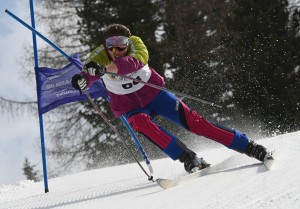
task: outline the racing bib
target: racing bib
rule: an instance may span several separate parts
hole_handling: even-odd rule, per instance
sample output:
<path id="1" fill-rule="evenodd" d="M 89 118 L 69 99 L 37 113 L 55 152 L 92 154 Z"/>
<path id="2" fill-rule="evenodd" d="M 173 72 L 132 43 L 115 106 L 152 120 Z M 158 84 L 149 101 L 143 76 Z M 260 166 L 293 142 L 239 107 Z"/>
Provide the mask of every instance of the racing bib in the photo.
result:
<path id="1" fill-rule="evenodd" d="M 102 77 L 103 80 L 105 85 L 108 90 L 109 91 L 115 94 L 122 95 L 129 94 L 139 90 L 140 89 L 145 85 L 141 83 L 117 76 L 106 74 L 105 73 Z M 147 82 L 150 78 L 152 73 L 148 65 L 145 65 L 145 66 L 137 71 L 125 75 L 145 82 Z"/>

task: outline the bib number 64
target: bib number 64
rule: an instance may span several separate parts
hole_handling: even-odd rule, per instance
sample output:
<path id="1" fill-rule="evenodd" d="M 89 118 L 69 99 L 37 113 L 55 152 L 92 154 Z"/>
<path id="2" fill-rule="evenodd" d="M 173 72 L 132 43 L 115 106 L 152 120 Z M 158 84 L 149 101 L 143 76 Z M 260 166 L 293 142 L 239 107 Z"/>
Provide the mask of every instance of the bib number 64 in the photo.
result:
<path id="1" fill-rule="evenodd" d="M 131 83 L 122 84 L 122 87 L 125 89 L 129 89 L 133 87 L 133 86 L 138 84 L 140 82 L 134 81 Z M 136 76 L 136 79 L 141 80 L 142 80 L 139 75 L 137 78 Z"/>

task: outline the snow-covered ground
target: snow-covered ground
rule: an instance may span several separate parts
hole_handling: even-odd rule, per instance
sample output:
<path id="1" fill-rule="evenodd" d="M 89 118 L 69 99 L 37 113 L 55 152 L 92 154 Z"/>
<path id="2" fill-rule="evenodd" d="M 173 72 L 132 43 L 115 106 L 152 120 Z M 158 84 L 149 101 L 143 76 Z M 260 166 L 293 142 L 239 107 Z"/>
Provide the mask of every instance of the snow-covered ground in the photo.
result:
<path id="1" fill-rule="evenodd" d="M 296 132 L 257 141 L 270 149 L 276 149 L 279 155 L 272 170 L 268 171 L 258 161 L 225 148 L 212 149 L 197 154 L 204 157 L 209 162 L 218 166 L 219 171 L 193 180 L 181 185 L 165 190 L 161 188 L 155 183 L 149 182 L 144 174 L 136 164 L 132 164 L 89 171 L 56 178 L 49 180 L 49 193 L 44 193 L 43 182 L 20 181 L 13 185 L 5 185 L 0 187 L 0 209 L 35 208 L 43 209 L 50 208 L 68 208 L 81 209 L 86 208 L 90 209 L 97 208 L 110 209 L 108 208 L 153 209 L 161 208 L 166 209 L 191 209 L 208 208 L 212 209 L 221 208 L 244 208 L 250 209 L 273 208 L 300 209 L 300 132 Z M 155 172 L 155 177 L 174 178 L 184 174 L 183 164 L 167 159 L 151 161 Z"/>

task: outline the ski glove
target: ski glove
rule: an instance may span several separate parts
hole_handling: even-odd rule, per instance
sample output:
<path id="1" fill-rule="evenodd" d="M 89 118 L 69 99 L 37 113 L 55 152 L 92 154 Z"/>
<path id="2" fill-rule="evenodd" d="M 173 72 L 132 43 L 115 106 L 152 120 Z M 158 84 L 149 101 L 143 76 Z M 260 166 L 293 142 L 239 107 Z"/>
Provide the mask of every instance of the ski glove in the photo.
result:
<path id="1" fill-rule="evenodd" d="M 78 74 L 75 74 L 72 78 L 72 86 L 76 89 L 80 91 L 80 94 L 82 94 L 82 90 L 86 90 L 87 88 L 87 82 L 86 78 L 82 75 Z"/>
<path id="2" fill-rule="evenodd" d="M 83 72 L 84 72 L 92 76 L 97 76 L 97 77 L 99 76 L 100 77 L 104 75 L 106 70 L 105 67 L 103 67 L 97 63 L 92 61 L 90 62 L 89 62 L 83 66 Z"/>

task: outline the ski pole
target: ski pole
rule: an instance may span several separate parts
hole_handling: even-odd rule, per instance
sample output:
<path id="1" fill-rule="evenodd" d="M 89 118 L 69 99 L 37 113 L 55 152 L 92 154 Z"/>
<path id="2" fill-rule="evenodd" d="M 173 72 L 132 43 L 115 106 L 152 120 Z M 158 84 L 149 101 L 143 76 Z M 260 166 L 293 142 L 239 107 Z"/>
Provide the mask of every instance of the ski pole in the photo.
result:
<path id="1" fill-rule="evenodd" d="M 144 159 L 144 160 L 146 163 L 150 172 L 151 177 L 152 176 L 154 172 L 151 164 L 146 153 L 138 140 L 135 134 L 128 123 L 125 117 L 123 116 L 120 117 L 120 118 L 123 123 L 127 129 L 130 133 L 135 142 L 137 147 L 141 153 Z"/>
<path id="2" fill-rule="evenodd" d="M 136 145 L 143 157 L 145 162 L 146 162 L 147 165 L 151 175 L 153 175 L 154 172 L 151 164 L 146 153 L 143 148 L 138 139 L 134 131 L 133 131 L 125 117 L 122 115 L 120 118 L 124 125 L 127 129 L 128 131 L 131 135 Z M 106 99 L 109 103 L 109 98 L 107 98 Z"/>
<path id="3" fill-rule="evenodd" d="M 125 75 L 123 75 L 115 73 L 104 71 L 102 71 L 103 73 L 128 79 L 133 81 L 138 82 L 156 89 L 168 91 L 176 95 L 188 98 L 199 102 L 213 106 L 220 108 L 222 108 L 222 106 L 216 104 L 211 102 L 209 102 L 205 100 L 192 96 L 182 93 L 168 89 L 164 87 L 160 86 L 150 83 L 143 81 L 139 79 L 135 78 Z"/>
<path id="4" fill-rule="evenodd" d="M 153 176 L 148 174 L 138 160 L 135 156 L 131 151 L 129 147 L 126 142 L 122 139 L 120 134 L 118 132 L 115 126 L 112 124 L 111 123 L 107 117 L 100 111 L 98 107 L 95 103 L 90 95 L 87 90 L 84 90 L 85 95 L 86 95 L 90 102 L 93 106 L 96 111 L 102 118 L 107 124 L 115 133 L 121 140 L 129 154 L 133 157 L 136 162 L 147 176 L 149 181 L 154 181 L 153 178 Z"/>

